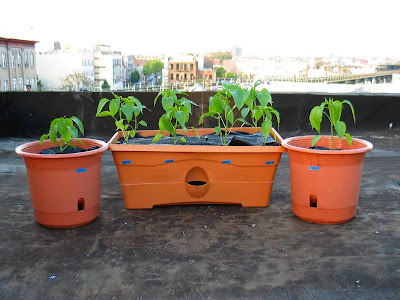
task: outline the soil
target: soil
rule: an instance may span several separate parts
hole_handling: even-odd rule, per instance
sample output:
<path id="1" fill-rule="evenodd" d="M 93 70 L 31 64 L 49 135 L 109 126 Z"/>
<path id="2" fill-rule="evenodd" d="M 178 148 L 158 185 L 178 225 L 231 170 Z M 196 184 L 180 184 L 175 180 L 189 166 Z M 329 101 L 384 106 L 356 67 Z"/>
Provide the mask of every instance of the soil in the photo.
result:
<path id="1" fill-rule="evenodd" d="M 72 148 L 74 147 L 68 146 L 62 151 L 61 152 L 59 147 L 55 147 L 44 149 L 39 153 L 42 154 L 66 154 L 79 153 L 94 150 L 100 148 L 99 146 L 95 146 L 91 148 L 87 149 L 85 149 L 78 147 Z"/>
<path id="2" fill-rule="evenodd" d="M 266 140 L 265 145 L 264 144 L 264 139 L 261 133 L 252 134 L 245 132 L 231 132 L 227 138 L 227 145 L 230 146 L 281 146 L 274 138 L 269 135 Z M 208 146 L 217 145 L 222 145 L 221 137 L 214 133 L 214 134 L 207 135 L 195 137 L 189 137 L 181 135 L 177 135 L 177 145 L 210 145 Z M 155 143 L 152 143 L 153 137 L 143 137 L 139 135 L 134 138 L 129 138 L 128 144 L 141 145 L 149 145 L 153 144 L 158 145 L 173 145 L 173 137 L 166 136 L 161 139 Z M 186 144 L 183 144 L 179 139 L 184 136 L 186 140 Z M 121 144 L 126 144 L 125 140 L 121 138 L 118 143 Z"/>
<path id="3" fill-rule="evenodd" d="M 330 151 L 330 149 L 326 147 L 316 146 L 312 146 L 314 147 L 309 147 L 309 149 L 320 150 L 326 150 Z M 334 150 L 343 150 L 341 149 L 331 149 Z"/>

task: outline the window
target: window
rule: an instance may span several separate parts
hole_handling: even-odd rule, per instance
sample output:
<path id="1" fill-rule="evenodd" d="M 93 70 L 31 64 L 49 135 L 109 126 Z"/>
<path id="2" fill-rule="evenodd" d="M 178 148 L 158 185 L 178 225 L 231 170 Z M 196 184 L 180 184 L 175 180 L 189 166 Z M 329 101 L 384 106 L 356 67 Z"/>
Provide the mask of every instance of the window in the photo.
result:
<path id="1" fill-rule="evenodd" d="M 212 75 L 209 75 L 209 80 L 212 80 Z"/>
<path id="2" fill-rule="evenodd" d="M 187 71 L 187 64 L 184 65 L 184 70 Z"/>
<path id="3" fill-rule="evenodd" d="M 176 74 L 176 81 L 179 81 L 179 74 Z"/>
<path id="4" fill-rule="evenodd" d="M 11 67 L 14 68 L 15 68 L 15 57 L 14 53 L 11 53 Z"/>
<path id="5" fill-rule="evenodd" d="M 170 67 L 171 70 L 173 70 L 173 64 L 171 64 Z"/>
<path id="6" fill-rule="evenodd" d="M 31 67 L 34 67 L 34 55 L 32 52 L 30 55 L 30 63 Z"/>
<path id="7" fill-rule="evenodd" d="M 176 70 L 179 70 L 179 64 L 176 64 Z"/>
<path id="8" fill-rule="evenodd" d="M 172 73 L 170 77 L 171 81 L 173 80 L 173 75 Z"/>
<path id="9" fill-rule="evenodd" d="M 22 63 L 22 59 L 20 51 L 19 53 L 18 51 L 17 58 L 18 67 L 21 67 Z"/>
<path id="10" fill-rule="evenodd" d="M 187 74 L 184 74 L 184 80 L 187 81 Z"/>
<path id="11" fill-rule="evenodd" d="M 19 77 L 19 89 L 22 90 L 23 90 L 24 86 L 23 77 Z"/>
<path id="12" fill-rule="evenodd" d="M 192 63 L 190 66 L 190 69 L 192 72 L 194 67 Z"/>
<path id="13" fill-rule="evenodd" d="M 13 90 L 17 90 L 17 79 L 14 77 L 12 80 L 12 88 Z"/>
<path id="14" fill-rule="evenodd" d="M 194 75 L 192 73 L 190 76 L 190 80 L 194 81 L 192 80 L 194 80 Z"/>
<path id="15" fill-rule="evenodd" d="M 3 68 L 7 68 L 6 57 L 6 53 L 4 52 L 3 51 L 1 55 L 2 59 L 2 66 Z"/>
<path id="16" fill-rule="evenodd" d="M 7 91 L 8 89 L 8 79 L 4 79 L 3 83 L 4 89 L 4 91 Z"/>
<path id="17" fill-rule="evenodd" d="M 29 66 L 28 57 L 28 53 L 24 53 L 24 61 L 25 67 L 28 67 Z"/>
<path id="18" fill-rule="evenodd" d="M 31 89 L 34 90 L 35 88 L 35 79 L 36 78 L 32 77 L 31 84 Z"/>

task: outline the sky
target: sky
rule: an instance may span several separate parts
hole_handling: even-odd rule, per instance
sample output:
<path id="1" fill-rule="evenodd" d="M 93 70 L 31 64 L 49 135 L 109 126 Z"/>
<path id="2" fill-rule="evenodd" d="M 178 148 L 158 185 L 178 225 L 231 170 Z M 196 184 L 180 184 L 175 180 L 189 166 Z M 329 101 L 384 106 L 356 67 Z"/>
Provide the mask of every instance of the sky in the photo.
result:
<path id="1" fill-rule="evenodd" d="M 86 48 L 91 49 L 94 44 L 103 44 L 110 45 L 112 50 L 121 51 L 125 54 L 198 53 L 213 51 L 229 51 L 233 45 L 243 49 L 243 55 L 288 56 L 311 56 L 400 57 L 400 30 L 399 15 L 400 0 L 337 0 L 333 1 L 301 0 L 200 0 L 154 0 L 128 1 L 118 0 L 106 1 L 102 0 L 36 1 L 18 0 L 20 1 L 3 1 L 1 7 L 2 12 L 0 20 L 0 37 L 34 40 L 41 42 L 35 45 L 37 50 L 51 50 L 55 41 L 60 41 L 62 49 L 69 44 L 74 48 Z"/>

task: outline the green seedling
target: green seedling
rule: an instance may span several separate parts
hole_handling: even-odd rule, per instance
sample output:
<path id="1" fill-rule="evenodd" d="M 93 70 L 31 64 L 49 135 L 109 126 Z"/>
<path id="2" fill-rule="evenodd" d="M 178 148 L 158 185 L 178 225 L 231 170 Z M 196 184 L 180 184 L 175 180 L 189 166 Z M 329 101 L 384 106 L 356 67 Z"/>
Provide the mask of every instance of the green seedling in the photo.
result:
<path id="1" fill-rule="evenodd" d="M 160 118 L 158 123 L 159 125 L 159 132 L 153 139 L 152 143 L 159 141 L 163 136 L 162 134 L 164 130 L 170 133 L 173 137 L 174 145 L 176 145 L 177 139 L 177 135 L 182 132 L 187 132 L 187 128 L 186 123 L 187 123 L 192 112 L 192 105 L 198 106 L 197 104 L 190 100 L 184 97 L 178 99 L 178 95 L 182 95 L 186 96 L 188 94 L 168 89 L 157 95 L 154 102 L 154 107 L 158 99 L 161 95 L 161 103 L 163 108 L 165 112 Z M 186 143 L 186 139 L 182 136 L 179 141 L 184 144 Z M 197 132 L 195 128 L 191 127 L 193 129 Z"/>
<path id="2" fill-rule="evenodd" d="M 132 139 L 136 134 L 138 126 L 141 125 L 147 128 L 147 123 L 143 120 L 138 120 L 139 115 L 143 114 L 143 110 L 148 108 L 141 103 L 136 97 L 130 96 L 125 98 L 112 93 L 114 95 L 114 99 L 109 99 L 105 98 L 101 99 L 98 105 L 97 110 L 96 117 L 111 117 L 115 120 L 116 130 L 121 130 L 123 134 L 123 137 L 127 143 L 130 136 Z M 109 110 L 102 110 L 108 102 L 109 104 Z M 133 122 L 133 125 L 130 124 Z"/>
<path id="3" fill-rule="evenodd" d="M 252 125 L 257 133 L 258 125 L 261 119 L 261 132 L 264 138 L 264 145 L 272 127 L 272 115 L 275 115 L 277 121 L 278 129 L 280 122 L 280 116 L 278 111 L 272 107 L 272 97 L 268 90 L 264 88 L 260 91 L 257 91 L 257 86 L 261 83 L 257 83 L 253 86 L 249 85 L 251 87 L 248 98 L 244 102 L 245 106 L 241 111 L 241 115 L 244 120 L 250 114 Z"/>
<path id="4" fill-rule="evenodd" d="M 346 132 L 347 128 L 345 123 L 340 120 L 342 113 L 343 108 L 343 104 L 347 104 L 350 108 L 352 112 L 354 123 L 356 122 L 355 114 L 353 106 L 350 101 L 346 100 L 340 101 L 332 98 L 326 99 L 318 106 L 315 106 L 311 111 L 309 116 L 309 120 L 311 125 L 313 129 L 316 129 L 320 134 L 320 127 L 322 120 L 323 114 L 327 117 L 330 122 L 331 140 L 330 146 L 330 150 L 332 150 L 334 137 L 334 129 L 340 141 L 341 141 L 344 136 L 351 147 L 352 143 L 352 136 Z M 315 135 L 312 140 L 312 147 L 316 144 L 321 137 L 321 135 Z"/>
<path id="5" fill-rule="evenodd" d="M 52 121 L 50 125 L 50 129 L 48 134 L 43 134 L 40 139 L 40 144 L 42 145 L 45 139 L 51 138 L 50 139 L 55 146 L 58 138 L 59 140 L 60 153 L 69 146 L 75 149 L 75 146 L 71 143 L 74 141 L 79 141 L 83 146 L 83 142 L 77 138 L 80 130 L 83 136 L 84 130 L 82 123 L 78 117 L 72 116 L 71 118 L 63 117 L 57 118 Z"/>

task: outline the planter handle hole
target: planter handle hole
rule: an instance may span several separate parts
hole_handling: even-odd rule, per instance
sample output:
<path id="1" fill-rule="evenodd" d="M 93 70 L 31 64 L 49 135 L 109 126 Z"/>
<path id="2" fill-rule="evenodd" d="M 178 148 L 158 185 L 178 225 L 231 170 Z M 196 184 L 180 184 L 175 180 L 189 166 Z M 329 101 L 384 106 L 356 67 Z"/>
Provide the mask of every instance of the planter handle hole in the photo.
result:
<path id="1" fill-rule="evenodd" d="M 315 207 L 316 209 L 317 205 L 317 196 L 313 195 L 310 195 L 310 207 Z"/>
<path id="2" fill-rule="evenodd" d="M 85 206 L 85 203 L 84 198 L 80 198 L 78 201 L 78 211 L 84 210 Z"/>
<path id="3" fill-rule="evenodd" d="M 193 186 L 201 186 L 207 184 L 207 182 L 203 181 L 191 181 L 189 182 L 186 183 Z"/>

